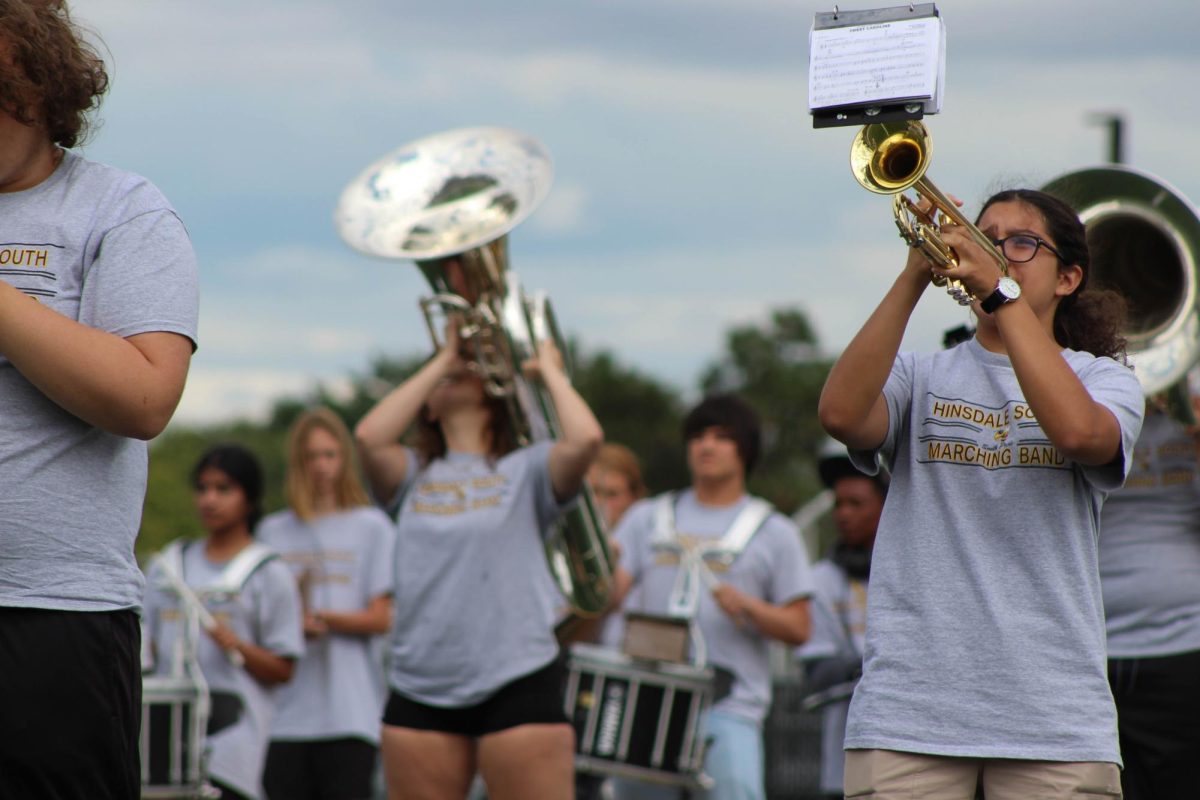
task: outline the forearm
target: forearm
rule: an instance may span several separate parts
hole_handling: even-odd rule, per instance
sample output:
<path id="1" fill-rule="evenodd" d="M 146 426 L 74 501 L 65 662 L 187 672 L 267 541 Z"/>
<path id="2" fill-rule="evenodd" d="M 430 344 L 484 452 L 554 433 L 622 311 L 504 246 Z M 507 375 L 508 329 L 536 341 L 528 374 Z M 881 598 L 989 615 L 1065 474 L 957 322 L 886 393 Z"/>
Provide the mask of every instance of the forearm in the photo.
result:
<path id="1" fill-rule="evenodd" d="M 928 274 L 906 269 L 896 280 L 890 290 L 834 364 L 823 388 L 817 411 L 823 427 L 835 438 L 853 447 L 866 449 L 877 446 L 886 434 L 887 418 L 882 393 L 896 358 L 908 321 L 929 281 Z"/>
<path id="2" fill-rule="evenodd" d="M 239 639 L 235 645 L 234 649 L 241 654 L 244 660 L 244 667 L 249 674 L 261 683 L 268 685 L 282 684 L 291 680 L 294 670 L 294 660 L 277 654 L 271 651 L 246 641 Z"/>
<path id="3" fill-rule="evenodd" d="M 562 371 L 544 373 L 543 380 L 555 407 L 561 428 L 559 440 L 578 450 L 590 453 L 589 461 L 598 452 L 603 440 L 603 431 L 593 412 Z"/>
<path id="4" fill-rule="evenodd" d="M 996 322 L 1026 402 L 1044 433 L 1065 457 L 1082 464 L 1099 465 L 1108 463 L 1115 457 L 1120 445 L 1120 430 L 1114 415 L 1094 400 L 1062 354 L 1060 345 L 1041 328 L 1031 308 L 1022 299 L 995 310 Z"/>
<path id="5" fill-rule="evenodd" d="M 444 349 L 400 385 L 387 394 L 357 424 L 354 432 L 356 445 L 365 475 L 375 496 L 385 502 L 402 483 L 409 467 L 404 449 L 400 442 L 401 438 L 418 417 L 422 407 L 440 380 L 447 375 L 453 364 L 453 354 Z"/>
<path id="6" fill-rule="evenodd" d="M 168 423 L 182 394 L 193 344 L 184 336 L 166 333 L 149 333 L 125 338 L 87 326 L 51 310 L 6 283 L 0 282 L 0 350 L 20 373 L 44 395 L 70 413 L 103 431 L 139 439 L 149 439 L 159 434 Z"/>
<path id="7" fill-rule="evenodd" d="M 415 421 L 422 407 L 440 380 L 447 374 L 453 355 L 444 349 L 428 361 L 415 373 L 385 396 L 360 420 L 355 429 L 356 442 L 366 455 L 373 450 L 394 445 Z"/>
<path id="8" fill-rule="evenodd" d="M 385 633 L 389 630 L 391 619 L 390 601 L 382 599 L 365 608 L 354 611 L 314 611 L 315 616 L 325 624 L 330 632 L 345 635 L 370 636 Z"/>
<path id="9" fill-rule="evenodd" d="M 811 633 L 811 622 L 807 600 L 801 600 L 781 606 L 754 597 L 748 597 L 744 611 L 749 620 L 762 636 L 791 645 L 799 645 L 807 641 Z"/>
<path id="10" fill-rule="evenodd" d="M 579 490 L 588 469 L 599 453 L 603 440 L 603 431 L 590 408 L 570 383 L 565 373 L 559 370 L 543 370 L 542 380 L 554 404 L 560 426 L 560 434 L 551 453 L 550 472 L 556 495 L 560 498 L 569 497 Z"/>

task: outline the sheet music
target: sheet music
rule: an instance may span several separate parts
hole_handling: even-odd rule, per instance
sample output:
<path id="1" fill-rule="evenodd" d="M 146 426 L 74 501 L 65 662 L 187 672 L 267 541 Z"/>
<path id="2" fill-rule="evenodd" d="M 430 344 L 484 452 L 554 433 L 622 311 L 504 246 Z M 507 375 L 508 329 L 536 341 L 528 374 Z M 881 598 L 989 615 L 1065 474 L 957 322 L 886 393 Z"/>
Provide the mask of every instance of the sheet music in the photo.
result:
<path id="1" fill-rule="evenodd" d="M 913 99 L 924 103 L 926 114 L 940 111 L 945 59 L 945 39 L 942 19 L 938 16 L 873 24 L 817 29 L 810 32 L 809 101 L 810 110 L 857 104 Z"/>

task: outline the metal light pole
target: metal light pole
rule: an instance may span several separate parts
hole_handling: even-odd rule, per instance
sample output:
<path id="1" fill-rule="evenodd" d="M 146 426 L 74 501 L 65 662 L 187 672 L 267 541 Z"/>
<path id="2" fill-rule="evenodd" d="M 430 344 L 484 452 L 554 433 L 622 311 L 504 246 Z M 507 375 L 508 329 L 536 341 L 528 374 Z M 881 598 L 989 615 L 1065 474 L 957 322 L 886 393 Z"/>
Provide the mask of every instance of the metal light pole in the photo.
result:
<path id="1" fill-rule="evenodd" d="M 1119 112 L 1094 112 L 1088 115 L 1088 121 L 1095 125 L 1103 125 L 1108 128 L 1109 138 L 1108 159 L 1111 164 L 1124 164 L 1124 116 Z"/>

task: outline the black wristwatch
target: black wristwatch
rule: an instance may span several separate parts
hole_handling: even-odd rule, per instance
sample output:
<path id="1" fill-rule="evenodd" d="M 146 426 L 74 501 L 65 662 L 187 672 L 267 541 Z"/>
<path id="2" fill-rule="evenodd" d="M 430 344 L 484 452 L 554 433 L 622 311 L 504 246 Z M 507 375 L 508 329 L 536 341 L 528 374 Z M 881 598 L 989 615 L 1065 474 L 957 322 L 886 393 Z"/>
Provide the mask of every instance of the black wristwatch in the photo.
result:
<path id="1" fill-rule="evenodd" d="M 1012 278 L 1008 276 L 1001 276 L 994 292 L 980 302 L 980 309 L 984 312 L 990 314 L 1002 305 L 1016 300 L 1021 294 L 1020 285 Z"/>

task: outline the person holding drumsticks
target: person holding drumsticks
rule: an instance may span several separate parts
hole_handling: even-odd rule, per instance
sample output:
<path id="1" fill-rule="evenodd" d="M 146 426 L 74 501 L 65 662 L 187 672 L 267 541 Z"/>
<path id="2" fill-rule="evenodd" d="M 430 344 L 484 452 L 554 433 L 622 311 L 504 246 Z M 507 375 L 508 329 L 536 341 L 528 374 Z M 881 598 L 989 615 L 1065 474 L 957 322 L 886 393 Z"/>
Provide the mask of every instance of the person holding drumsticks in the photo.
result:
<path id="1" fill-rule="evenodd" d="M 301 601 L 294 576 L 273 551 L 254 541 L 253 531 L 261 515 L 262 473 L 256 456 L 240 445 L 220 445 L 207 450 L 192 471 L 196 509 L 207 536 L 203 542 L 175 542 L 154 559 L 148 569 L 143 623 L 157 674 L 171 674 L 171 657 L 187 616 L 185 604 L 198 599 L 205 607 L 200 616 L 211 619 L 195 650 L 197 661 L 211 694 L 211 708 L 207 740 L 207 773 L 224 800 L 259 800 L 273 708 L 272 688 L 291 680 L 296 662 L 304 650 Z M 183 581 L 191 591 L 174 589 L 177 581 Z"/>
<path id="2" fill-rule="evenodd" d="M 762 725 L 772 697 L 768 642 L 773 639 L 800 646 L 810 634 L 809 600 L 812 590 L 809 564 L 795 526 L 764 502 L 745 493 L 745 480 L 757 462 L 761 435 L 757 413 L 743 400 L 731 394 L 706 397 L 686 416 L 682 430 L 692 484 L 689 489 L 641 501 L 628 510 L 614 534 L 621 551 L 621 567 L 617 573 L 618 595 L 627 599 L 625 610 L 689 617 L 698 628 L 708 661 L 727 679 L 728 693 L 718 697 L 703 723 L 703 736 L 712 739 L 703 768 L 715 784 L 704 796 L 712 800 L 764 799 L 765 793 Z M 614 778 L 615 795 L 622 800 L 678 797 L 678 789 Z M 709 562 L 700 553 L 725 543 L 727 534 L 740 528 L 750 536 L 741 547 Z M 682 598 L 679 586 L 707 587 Z M 683 579 L 694 563 L 697 574 Z M 630 600 L 629 589 L 637 591 L 636 599 Z"/>
<path id="3" fill-rule="evenodd" d="M 559 439 L 517 448 L 505 402 L 486 395 L 483 384 L 461 354 L 457 327 L 452 320 L 442 347 L 422 368 L 384 398 L 358 423 L 355 433 L 365 472 L 376 497 L 398 512 L 393 626 L 388 677 L 391 693 L 383 717 L 382 749 L 389 799 L 456 800 L 466 797 L 477 769 L 492 800 L 563 800 L 573 792 L 574 735 L 563 708 L 563 667 L 551 625 L 555 601 L 538 578 L 546 571 L 543 539 L 555 519 L 579 491 L 604 438 L 599 424 L 564 372 L 561 355 L 551 342 L 539 343 L 537 358 L 522 366 L 531 379 L 542 381 L 557 409 L 563 435 Z M 401 444 L 401 437 L 416 424 L 416 450 Z"/>
<path id="4" fill-rule="evenodd" d="M 1130 467 L 1144 407 L 1139 383 L 1123 359 L 1121 298 L 1088 289 L 1090 261 L 1084 225 L 1068 204 L 1039 190 L 998 192 L 985 203 L 975 225 L 1003 256 L 1009 275 L 962 226 L 947 226 L 941 236 L 957 253 L 958 263 L 935 268 L 915 249 L 873 313 L 834 364 L 819 403 L 820 421 L 830 434 L 847 445 L 856 467 L 872 475 L 886 462 L 892 477 L 873 552 L 863 674 L 852 698 L 846 734 L 846 796 L 879 798 L 971 798 L 980 784 L 988 800 L 1121 796 L 1116 716 L 1105 670 L 1104 623 L 1097 550 L 1099 512 L 1106 493 L 1121 485 Z M 973 296 L 978 327 L 974 339 L 925 356 L 898 352 L 909 319 L 933 275 L 955 279 Z"/>

